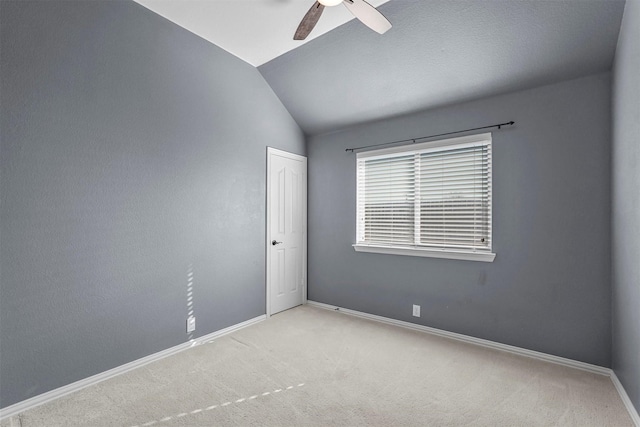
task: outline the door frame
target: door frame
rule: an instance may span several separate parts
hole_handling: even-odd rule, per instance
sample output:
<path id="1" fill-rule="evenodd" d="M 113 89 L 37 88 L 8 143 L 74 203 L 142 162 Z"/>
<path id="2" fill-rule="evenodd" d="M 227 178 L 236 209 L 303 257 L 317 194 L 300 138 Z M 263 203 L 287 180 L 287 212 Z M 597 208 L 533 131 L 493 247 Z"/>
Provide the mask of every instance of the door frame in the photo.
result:
<path id="1" fill-rule="evenodd" d="M 271 181 L 270 179 L 272 166 L 271 163 L 272 156 L 275 155 L 298 161 L 302 161 L 304 165 L 303 184 L 304 194 L 302 211 L 303 247 L 303 256 L 302 265 L 303 269 L 302 304 L 307 304 L 307 199 L 308 201 L 307 192 L 308 188 L 307 173 L 308 169 L 307 164 L 307 157 L 285 151 L 267 146 L 266 190 L 266 237 L 265 241 L 266 261 L 266 317 L 268 318 L 272 315 L 271 310 L 271 295 L 272 287 L 270 270 L 271 266 L 271 231 L 270 227 L 271 215 L 270 211 L 271 201 Z"/>

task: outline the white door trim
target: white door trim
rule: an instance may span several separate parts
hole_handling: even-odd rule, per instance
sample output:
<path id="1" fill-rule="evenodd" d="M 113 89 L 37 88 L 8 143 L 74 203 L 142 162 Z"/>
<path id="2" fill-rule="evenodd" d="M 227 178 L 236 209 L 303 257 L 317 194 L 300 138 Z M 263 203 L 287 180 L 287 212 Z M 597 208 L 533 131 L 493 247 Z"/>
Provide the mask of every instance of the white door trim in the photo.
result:
<path id="1" fill-rule="evenodd" d="M 302 222 L 303 234 L 303 279 L 304 283 L 303 288 L 303 304 L 307 304 L 307 204 L 306 200 L 307 194 L 307 158 L 303 156 L 281 150 L 271 147 L 267 147 L 266 190 L 266 237 L 265 241 L 266 263 L 265 273 L 266 275 L 266 317 L 268 318 L 272 315 L 271 308 L 271 294 L 272 286 L 270 277 L 271 255 L 271 235 L 270 224 L 271 216 L 270 212 L 271 200 L 271 184 L 270 175 L 272 166 L 271 161 L 272 155 L 276 155 L 298 161 L 302 161 L 305 166 L 304 185 L 305 200 L 303 204 Z"/>

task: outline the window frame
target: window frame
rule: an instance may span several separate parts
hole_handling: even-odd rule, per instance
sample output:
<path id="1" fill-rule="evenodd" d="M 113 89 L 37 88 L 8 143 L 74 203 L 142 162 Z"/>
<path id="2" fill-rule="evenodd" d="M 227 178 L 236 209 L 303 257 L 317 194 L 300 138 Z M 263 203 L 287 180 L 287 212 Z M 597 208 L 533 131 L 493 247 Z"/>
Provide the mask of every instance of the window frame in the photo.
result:
<path id="1" fill-rule="evenodd" d="M 379 157 L 383 158 L 390 155 L 405 153 L 409 154 L 421 151 L 442 151 L 448 147 L 452 149 L 475 145 L 480 143 L 488 145 L 492 150 L 492 133 L 483 133 L 414 144 L 361 152 L 357 153 L 356 161 L 356 242 L 352 245 L 355 251 L 372 253 L 398 255 L 427 257 L 489 262 L 493 262 L 496 255 L 493 251 L 493 230 L 492 223 L 493 219 L 492 170 L 492 155 L 488 156 L 488 184 L 489 212 L 488 231 L 490 247 L 487 251 L 479 251 L 471 249 L 431 248 L 416 246 L 393 246 L 376 243 L 370 244 L 358 242 L 358 238 L 361 234 L 365 222 L 359 220 L 358 204 L 359 198 L 358 162 L 362 159 Z M 414 214 L 415 217 L 419 217 L 420 213 Z M 420 179 L 416 177 L 416 182 Z"/>

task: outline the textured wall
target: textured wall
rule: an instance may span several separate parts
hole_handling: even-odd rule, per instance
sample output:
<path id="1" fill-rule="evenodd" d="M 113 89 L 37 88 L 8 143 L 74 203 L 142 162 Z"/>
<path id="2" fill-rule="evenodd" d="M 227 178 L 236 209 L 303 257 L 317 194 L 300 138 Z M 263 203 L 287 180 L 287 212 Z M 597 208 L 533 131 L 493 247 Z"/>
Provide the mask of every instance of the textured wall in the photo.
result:
<path id="1" fill-rule="evenodd" d="M 345 131 L 313 137 L 308 143 L 309 169 L 309 299 L 526 348 L 604 366 L 611 364 L 610 209 L 610 75 L 606 73 L 552 85 L 383 121 Z M 351 246 L 355 238 L 355 155 L 346 153 L 344 148 L 385 142 L 508 121 L 515 120 L 517 125 L 493 133 L 493 216 L 495 261 L 491 263 L 386 255 L 355 252 Z M 422 318 L 411 316 L 412 303 L 422 305 Z"/>
<path id="2" fill-rule="evenodd" d="M 13 2 L 0 1 L 1 55 L 1 162 L 0 403 L 3 407 L 186 341 L 187 271 L 192 266 L 197 337 L 265 313 L 265 172 L 267 144 L 304 155 L 304 139 L 300 130 L 255 68 L 132 2 L 97 1 Z"/>
<path id="3" fill-rule="evenodd" d="M 613 367 L 638 411 L 640 411 L 640 242 L 638 238 L 640 234 L 640 46 L 640 0 L 627 0 L 615 58 L 613 78 L 613 152 L 612 185 L 613 189 L 612 218 L 613 320 Z"/>

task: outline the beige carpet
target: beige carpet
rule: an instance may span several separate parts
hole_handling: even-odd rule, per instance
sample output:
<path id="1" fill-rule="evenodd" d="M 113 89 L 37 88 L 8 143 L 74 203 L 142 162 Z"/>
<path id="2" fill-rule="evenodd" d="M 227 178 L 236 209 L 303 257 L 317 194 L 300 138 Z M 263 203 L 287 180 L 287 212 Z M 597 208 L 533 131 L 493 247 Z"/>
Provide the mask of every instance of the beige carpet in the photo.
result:
<path id="1" fill-rule="evenodd" d="M 633 426 L 632 422 L 609 378 L 569 368 L 349 316 L 308 306 L 302 306 L 274 316 L 268 320 L 85 389 L 2 422 L 1 426 L 240 426 L 360 426 Z"/>

